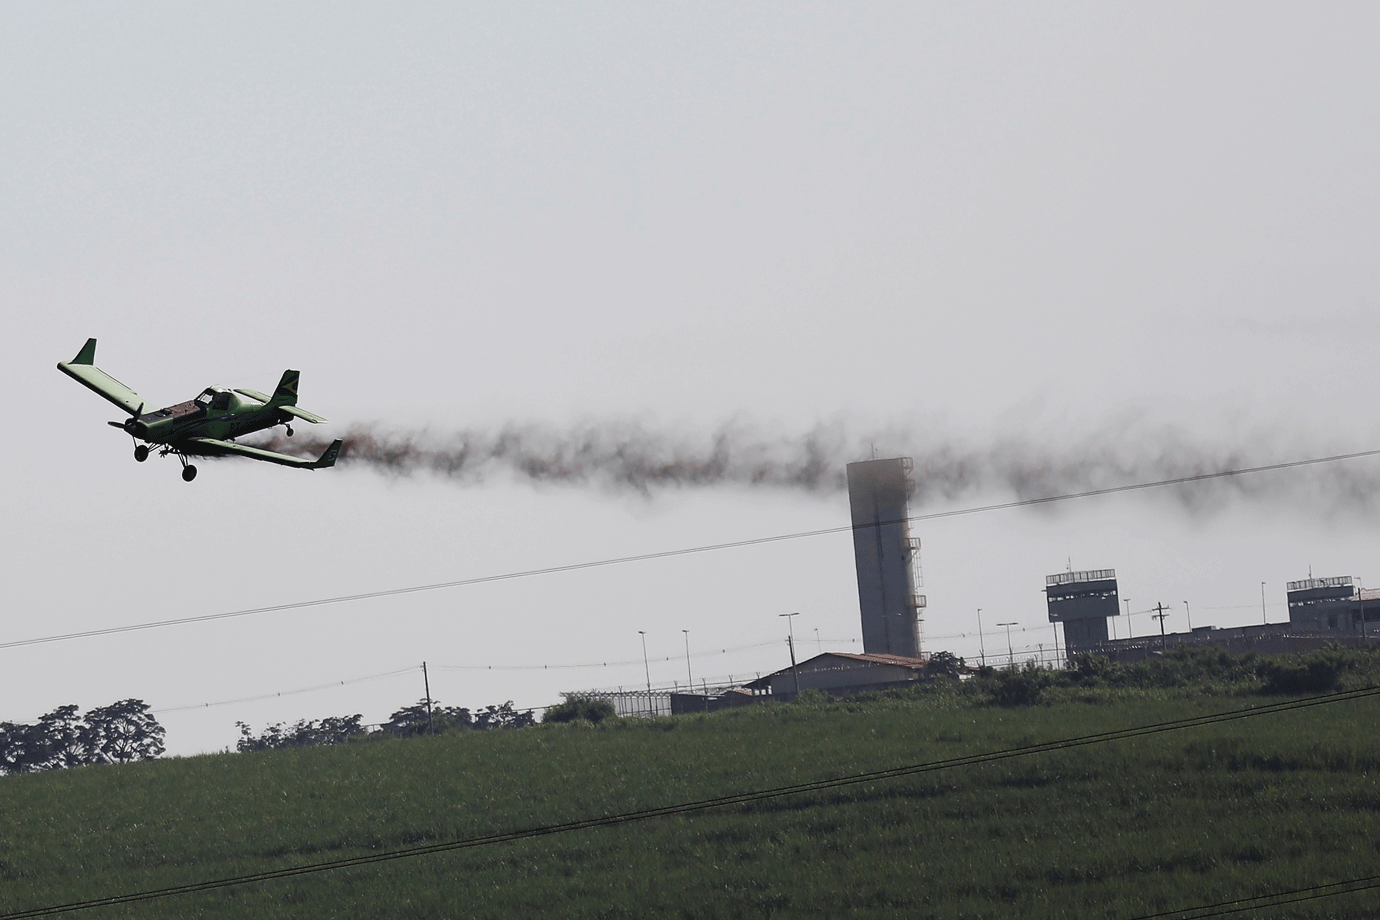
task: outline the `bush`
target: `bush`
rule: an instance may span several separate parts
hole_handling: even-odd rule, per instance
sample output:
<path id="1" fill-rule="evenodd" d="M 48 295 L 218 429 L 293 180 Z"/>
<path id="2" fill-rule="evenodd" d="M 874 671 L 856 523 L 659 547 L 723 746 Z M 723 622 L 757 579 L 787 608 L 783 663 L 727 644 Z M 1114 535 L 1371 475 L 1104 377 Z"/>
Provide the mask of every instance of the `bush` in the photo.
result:
<path id="1" fill-rule="evenodd" d="M 1258 669 L 1264 683 L 1261 691 L 1268 694 L 1295 695 L 1332 692 L 1337 689 L 1342 675 L 1347 669 L 1346 662 L 1338 655 L 1324 653 L 1299 662 L 1285 663 L 1277 661 L 1264 661 Z"/>
<path id="2" fill-rule="evenodd" d="M 992 693 L 993 703 L 1004 706 L 1024 706 L 1035 705 L 1041 702 L 1044 691 L 1055 683 L 1055 677 L 1051 672 L 1028 663 L 1022 668 L 996 672 Z"/>
<path id="3" fill-rule="evenodd" d="M 543 723 L 566 723 L 580 721 L 586 721 L 597 724 L 616 715 L 615 709 L 608 701 L 577 697 L 568 699 L 563 703 L 547 708 L 542 719 Z"/>

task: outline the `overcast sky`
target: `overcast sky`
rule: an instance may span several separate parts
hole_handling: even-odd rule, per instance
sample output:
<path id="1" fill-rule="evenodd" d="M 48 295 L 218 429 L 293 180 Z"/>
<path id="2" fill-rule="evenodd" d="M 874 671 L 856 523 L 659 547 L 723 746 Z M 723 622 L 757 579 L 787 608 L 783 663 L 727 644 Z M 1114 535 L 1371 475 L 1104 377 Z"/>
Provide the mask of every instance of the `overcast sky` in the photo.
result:
<path id="1" fill-rule="evenodd" d="M 824 484 L 621 487 L 594 466 L 582 482 L 535 482 L 496 463 L 456 477 L 354 464 L 314 473 L 243 461 L 203 462 L 195 483 L 183 483 L 173 458 L 134 463 L 129 438 L 103 424 L 121 413 L 53 368 L 98 336 L 97 364 L 158 406 L 188 399 L 211 383 L 271 390 L 285 367 L 301 369 L 300 405 L 329 418 L 324 437 L 360 430 L 437 445 L 519 429 L 538 450 L 573 429 L 614 447 L 632 430 L 652 457 L 698 453 L 725 432 L 732 456 L 790 465 L 812 433 L 832 469 L 872 454 L 917 456 L 917 514 L 1195 471 L 1377 448 L 1380 13 L 1373 4 L 740 4 L 37 3 L 0 7 L 0 376 L 11 403 L 0 459 L 4 642 L 509 573 L 847 525 L 847 495 Z M 422 697 L 421 661 L 442 704 L 544 706 L 569 689 L 642 685 L 642 629 L 654 683 L 684 680 L 686 633 L 695 680 L 751 676 L 787 665 L 783 613 L 792 611 L 803 652 L 861 647 L 850 538 L 841 534 L 99 637 L 0 649 L 0 721 L 138 696 L 160 712 L 174 754 L 233 746 L 236 720 L 254 725 L 359 712 L 371 723 Z M 1310 573 L 1379 579 L 1374 459 L 1185 493 L 1167 490 L 918 523 L 927 596 L 926 647 L 973 657 L 1004 645 L 1006 620 L 1018 655 L 1055 641 L 1043 607 L 1043 576 L 1066 569 L 1116 567 L 1137 634 L 1158 628 L 1143 610 L 1171 605 L 1170 630 L 1200 625 L 1256 622 L 1285 619 L 1284 582 Z"/>

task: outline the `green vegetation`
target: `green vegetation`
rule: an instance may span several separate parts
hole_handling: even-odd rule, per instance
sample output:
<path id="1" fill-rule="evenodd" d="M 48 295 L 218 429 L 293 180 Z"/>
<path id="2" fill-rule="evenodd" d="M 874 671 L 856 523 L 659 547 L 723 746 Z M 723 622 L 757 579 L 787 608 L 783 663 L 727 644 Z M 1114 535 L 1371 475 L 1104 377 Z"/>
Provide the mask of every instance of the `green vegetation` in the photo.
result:
<path id="1" fill-rule="evenodd" d="M 1380 804 L 1380 697 L 1366 696 L 1288 712 L 664 817 L 91 910 L 90 917 L 759 917 L 1130 918 L 1376 874 Z M 1380 684 L 1380 654 L 1337 650 L 1288 659 L 1231 658 L 1197 651 L 1121 668 L 1090 658 L 1066 673 L 988 671 L 977 679 L 846 699 L 806 693 L 799 701 L 667 719 L 550 722 L 513 731 L 470 732 L 63 770 L 0 778 L 0 913 L 234 876 L 968 755 L 1273 703 L 1300 687 L 1351 689 Z M 1241 914 L 1273 918 L 1372 917 L 1380 900 L 1375 889 Z"/>
<path id="2" fill-rule="evenodd" d="M 165 731 L 142 700 L 128 699 L 88 711 L 83 718 L 76 705 L 63 705 L 44 715 L 35 723 L 0 722 L 0 774 L 24 773 L 97 764 L 124 763 L 155 758 L 163 753 Z"/>
<path id="3" fill-rule="evenodd" d="M 257 736 L 245 722 L 235 723 L 242 734 L 235 748 L 240 753 L 294 747 L 321 746 L 390 738 L 403 738 L 460 731 L 525 728 L 536 723 L 531 712 L 515 710 L 511 700 L 499 705 L 490 705 L 474 714 L 467 708 L 441 706 L 437 700 L 424 700 L 394 712 L 386 722 L 374 729 L 362 725 L 362 715 L 330 717 L 319 720 L 300 720 L 291 726 L 282 723 L 270 724 Z"/>

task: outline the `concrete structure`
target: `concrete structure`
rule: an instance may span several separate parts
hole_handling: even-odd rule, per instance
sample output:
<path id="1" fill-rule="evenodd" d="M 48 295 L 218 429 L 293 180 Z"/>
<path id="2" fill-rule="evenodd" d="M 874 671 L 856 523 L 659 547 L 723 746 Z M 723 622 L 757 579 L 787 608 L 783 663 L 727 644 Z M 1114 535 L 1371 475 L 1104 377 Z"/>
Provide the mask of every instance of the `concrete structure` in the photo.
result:
<path id="1" fill-rule="evenodd" d="M 1067 656 L 1071 656 L 1105 644 L 1108 640 L 1107 618 L 1120 615 L 1117 582 L 1114 568 L 1063 573 L 1047 576 L 1045 587 L 1049 622 L 1062 623 Z"/>
<path id="2" fill-rule="evenodd" d="M 1351 576 L 1337 576 L 1325 578 L 1310 578 L 1286 583 L 1290 625 L 1300 631 L 1309 631 L 1348 636 L 1374 637 L 1380 634 L 1380 589 L 1361 589 Z"/>
<path id="3" fill-rule="evenodd" d="M 747 690 L 779 699 L 789 699 L 798 691 L 816 690 L 838 694 L 906 686 L 927 678 L 925 671 L 929 659 L 882 654 L 823 653 L 798 664 L 766 675 L 745 685 Z"/>
<path id="4" fill-rule="evenodd" d="M 927 603 L 920 591 L 917 560 L 920 543 L 910 535 L 908 500 L 915 487 L 909 476 L 913 463 L 908 457 L 850 463 L 847 469 L 864 652 L 914 658 L 920 657 L 920 612 Z"/>
<path id="5" fill-rule="evenodd" d="M 1208 626 L 1196 628 L 1190 632 L 1142 636 L 1129 639 L 1116 639 L 1081 650 L 1116 662 L 1129 663 L 1160 655 L 1167 651 L 1184 647 L 1211 647 L 1236 655 L 1252 652 L 1263 655 L 1291 654 L 1312 651 L 1332 646 L 1359 647 L 1377 642 L 1373 633 L 1368 642 L 1358 634 L 1348 636 L 1296 630 L 1286 622 L 1250 626 L 1221 628 Z"/>

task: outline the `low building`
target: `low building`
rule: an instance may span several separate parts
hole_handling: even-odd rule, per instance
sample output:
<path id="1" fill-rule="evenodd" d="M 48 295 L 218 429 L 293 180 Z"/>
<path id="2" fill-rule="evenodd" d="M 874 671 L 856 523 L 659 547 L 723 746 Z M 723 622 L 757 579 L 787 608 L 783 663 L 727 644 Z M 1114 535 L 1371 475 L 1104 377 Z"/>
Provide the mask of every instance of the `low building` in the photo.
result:
<path id="1" fill-rule="evenodd" d="M 746 689 L 780 699 L 789 698 L 804 690 L 817 690 L 832 693 L 845 693 L 907 686 L 928 678 L 926 669 L 930 659 L 877 653 L 835 653 L 821 654 L 795 665 L 767 675 L 745 685 Z"/>

